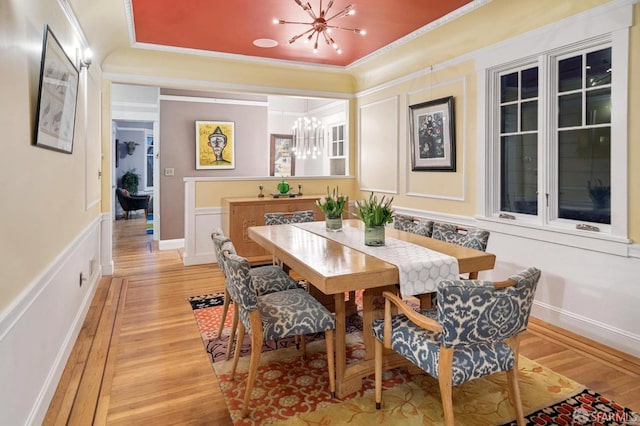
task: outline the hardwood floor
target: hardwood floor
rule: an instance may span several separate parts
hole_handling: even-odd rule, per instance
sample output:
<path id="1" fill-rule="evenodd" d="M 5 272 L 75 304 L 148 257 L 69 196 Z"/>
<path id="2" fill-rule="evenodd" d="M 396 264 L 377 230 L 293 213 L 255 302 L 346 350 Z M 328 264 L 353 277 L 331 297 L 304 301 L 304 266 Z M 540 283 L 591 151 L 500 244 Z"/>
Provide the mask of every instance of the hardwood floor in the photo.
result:
<path id="1" fill-rule="evenodd" d="M 115 275 L 102 278 L 80 334 L 43 423 L 47 425 L 76 425 L 187 424 L 228 425 L 232 424 L 215 375 L 204 348 L 187 297 L 223 291 L 223 278 L 215 265 L 183 266 L 181 250 L 158 251 L 150 235 L 145 234 L 145 219 L 135 215 L 133 219 L 116 221 L 114 233 Z M 532 318 L 522 341 L 522 354 L 636 411 L 640 411 L 640 359 L 603 346 Z"/>

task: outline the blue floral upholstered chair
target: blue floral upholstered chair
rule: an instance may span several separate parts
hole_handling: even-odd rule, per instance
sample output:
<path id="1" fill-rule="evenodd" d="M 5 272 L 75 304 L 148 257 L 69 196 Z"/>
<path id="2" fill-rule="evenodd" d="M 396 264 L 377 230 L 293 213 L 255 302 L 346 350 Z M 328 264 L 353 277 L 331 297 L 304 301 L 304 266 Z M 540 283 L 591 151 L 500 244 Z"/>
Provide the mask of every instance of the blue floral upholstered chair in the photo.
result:
<path id="1" fill-rule="evenodd" d="M 264 213 L 264 219 L 265 225 L 276 225 L 294 223 L 313 222 L 315 219 L 315 214 L 313 210 L 307 210 L 303 211 L 298 211 L 291 213 L 276 212 L 274 213 Z"/>
<path id="2" fill-rule="evenodd" d="M 297 282 L 278 266 L 272 265 L 252 267 L 250 270 L 256 292 L 261 295 L 284 290 L 294 289 L 300 287 Z M 224 261 L 223 253 L 226 249 L 229 253 L 237 254 L 235 248 L 231 240 L 219 232 L 214 232 L 211 236 L 218 265 L 226 280 L 227 276 Z M 229 342 L 227 346 L 226 359 L 230 358 L 238 323 L 237 310 L 234 310 L 234 314 L 230 333 Z M 222 317 L 218 329 L 218 337 L 221 337 L 231 298 L 225 286 L 225 290 Z"/>
<path id="3" fill-rule="evenodd" d="M 400 230 L 428 237 L 432 236 L 433 225 L 434 223 L 432 220 L 415 218 L 411 216 L 400 214 L 394 214 L 394 228 Z"/>
<path id="4" fill-rule="evenodd" d="M 375 392 L 376 408 L 380 409 L 382 398 L 382 381 L 383 347 L 390 348 L 438 380 L 446 425 L 455 425 L 452 400 L 452 387 L 477 378 L 504 371 L 507 375 L 511 400 L 515 407 L 518 425 L 525 425 L 517 376 L 518 367 L 519 335 L 527 326 L 536 289 L 541 270 L 531 267 L 501 282 L 474 280 L 453 280 L 440 282 L 437 287 L 437 309 L 415 311 L 392 292 L 384 292 L 385 304 L 384 319 L 373 321 L 373 333 L 375 337 Z M 391 316 L 392 304 L 401 313 Z"/>
<path id="5" fill-rule="evenodd" d="M 292 217 L 291 215 L 290 223 L 298 223 L 311 222 L 315 221 L 315 214 L 313 210 L 306 210 L 304 211 L 299 211 L 293 212 Z"/>
<path id="6" fill-rule="evenodd" d="M 319 302 L 303 289 L 297 288 L 260 295 L 256 292 L 250 266 L 246 258 L 224 251 L 223 255 L 227 274 L 226 286 L 239 314 L 240 321 L 237 338 L 237 342 L 242 342 L 246 331 L 251 334 L 251 350 L 248 375 L 241 415 L 245 417 L 248 411 L 251 394 L 256 377 L 263 341 L 280 339 L 291 336 L 303 336 L 307 334 L 325 332 L 330 392 L 335 396 L 335 376 L 334 343 L 335 317 Z M 235 350 L 231 373 L 232 379 L 235 373 L 241 350 Z"/>
<path id="7" fill-rule="evenodd" d="M 433 225 L 433 229 L 432 238 L 460 245 L 482 251 L 486 251 L 490 232 L 485 230 L 474 228 L 465 229 L 452 224 L 436 222 Z"/>
<path id="8" fill-rule="evenodd" d="M 264 219 L 265 225 L 275 225 L 286 224 L 290 223 L 289 217 L 287 217 L 285 213 L 281 213 L 280 212 L 276 213 L 265 213 L 264 215 Z"/>

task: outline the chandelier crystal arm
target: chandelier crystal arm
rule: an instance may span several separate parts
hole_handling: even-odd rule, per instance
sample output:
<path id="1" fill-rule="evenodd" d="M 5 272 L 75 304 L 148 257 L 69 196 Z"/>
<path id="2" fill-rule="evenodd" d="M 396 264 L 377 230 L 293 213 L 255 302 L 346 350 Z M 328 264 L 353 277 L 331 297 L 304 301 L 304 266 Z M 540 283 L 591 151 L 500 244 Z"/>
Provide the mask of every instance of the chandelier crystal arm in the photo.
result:
<path id="1" fill-rule="evenodd" d="M 355 28 L 347 28 L 338 26 L 328 25 L 327 24 L 327 28 L 336 29 L 353 32 L 359 34 L 364 35 L 366 32 L 367 31 Z"/>
<path id="2" fill-rule="evenodd" d="M 348 5 L 347 7 L 329 18 L 325 18 L 327 22 L 329 21 L 349 15 L 353 14 L 353 5 Z"/>
<path id="3" fill-rule="evenodd" d="M 327 34 L 327 30 L 334 29 L 347 31 L 362 35 L 366 34 L 366 30 L 355 28 L 348 28 L 336 25 L 330 25 L 329 21 L 352 15 L 356 12 L 352 4 L 348 5 L 342 10 L 327 18 L 330 10 L 334 3 L 334 0 L 329 0 L 326 9 L 323 9 L 323 1 L 319 0 L 319 10 L 317 15 L 307 0 L 304 4 L 301 0 L 294 0 L 296 4 L 302 8 L 313 20 L 312 22 L 288 21 L 280 19 L 274 19 L 273 22 L 277 24 L 286 24 L 311 25 L 308 30 L 292 37 L 289 41 L 290 45 L 301 38 L 306 36 L 305 42 L 310 42 L 314 41 L 314 53 L 317 53 L 320 34 L 322 34 L 323 39 L 327 44 L 334 48 L 339 55 L 342 51 L 332 37 Z"/>
<path id="4" fill-rule="evenodd" d="M 313 10 L 310 5 L 309 2 L 307 2 L 303 5 L 301 1 L 299 0 L 294 0 L 301 8 L 309 14 L 312 19 L 317 19 L 317 17 L 313 11 Z"/>

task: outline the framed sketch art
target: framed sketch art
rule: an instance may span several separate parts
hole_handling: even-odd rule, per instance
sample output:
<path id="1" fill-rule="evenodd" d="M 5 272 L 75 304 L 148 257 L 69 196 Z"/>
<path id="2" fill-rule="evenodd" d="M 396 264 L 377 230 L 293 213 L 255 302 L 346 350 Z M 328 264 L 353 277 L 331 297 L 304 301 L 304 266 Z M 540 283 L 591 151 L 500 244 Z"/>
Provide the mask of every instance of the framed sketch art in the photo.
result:
<path id="1" fill-rule="evenodd" d="M 79 78 L 79 72 L 62 47 L 48 25 L 45 25 L 43 43 L 35 126 L 34 145 L 41 147 L 72 154 L 76 111 L 77 97 Z"/>
<path id="2" fill-rule="evenodd" d="M 295 175 L 295 157 L 291 151 L 293 139 L 292 134 L 270 134 L 270 176 L 275 176 L 286 177 Z"/>
<path id="3" fill-rule="evenodd" d="M 443 98 L 410 106 L 410 138 L 412 162 L 412 171 L 423 171 L 427 170 L 440 171 L 456 171 L 455 146 L 455 128 L 453 104 L 453 96 Z"/>
<path id="4" fill-rule="evenodd" d="M 234 122 L 222 121 L 195 121 L 196 139 L 196 169 L 235 169 L 235 133 Z"/>

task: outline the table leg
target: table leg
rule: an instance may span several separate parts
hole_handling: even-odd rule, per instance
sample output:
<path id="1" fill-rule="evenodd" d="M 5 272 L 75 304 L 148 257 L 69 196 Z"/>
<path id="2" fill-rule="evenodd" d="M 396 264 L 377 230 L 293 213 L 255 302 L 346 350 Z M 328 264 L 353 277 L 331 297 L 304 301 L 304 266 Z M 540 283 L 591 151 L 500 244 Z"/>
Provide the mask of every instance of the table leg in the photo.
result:
<path id="1" fill-rule="evenodd" d="M 336 389 L 337 395 L 342 398 L 344 394 L 344 382 L 346 367 L 346 326 L 345 303 L 344 293 L 339 293 L 334 295 L 335 316 L 336 321 L 335 344 Z"/>
<path id="2" fill-rule="evenodd" d="M 384 311 L 385 303 L 382 294 L 383 291 L 397 292 L 397 286 L 389 286 L 385 287 L 381 287 L 363 290 L 363 338 L 366 352 L 365 355 L 365 360 L 370 360 L 374 358 L 374 338 L 372 334 L 372 322 L 376 319 L 384 318 Z"/>

